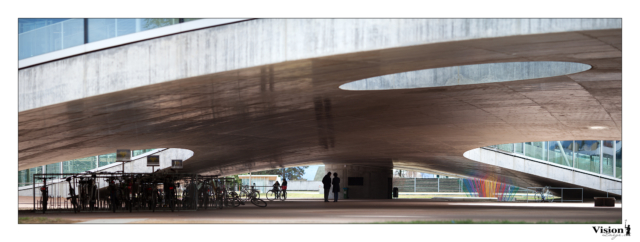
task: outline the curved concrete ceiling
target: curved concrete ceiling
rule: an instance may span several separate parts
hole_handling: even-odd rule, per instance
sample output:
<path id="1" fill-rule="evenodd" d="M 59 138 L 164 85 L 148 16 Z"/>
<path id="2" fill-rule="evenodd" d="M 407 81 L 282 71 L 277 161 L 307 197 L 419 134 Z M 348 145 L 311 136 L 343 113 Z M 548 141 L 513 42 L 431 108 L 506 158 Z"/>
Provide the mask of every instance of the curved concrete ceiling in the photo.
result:
<path id="1" fill-rule="evenodd" d="M 228 174 L 278 167 L 318 163 L 340 163 L 409 168 L 475 176 L 498 174 L 524 186 L 539 184 L 542 178 L 469 160 L 462 156 L 465 151 L 487 145 L 528 141 L 594 139 L 621 140 L 621 29 L 610 29 L 477 39 L 415 45 L 298 60 L 221 72 L 143 86 L 27 110 L 19 113 L 19 169 L 110 152 L 118 148 L 183 147 L 194 151 L 194 155 L 185 166 L 185 172 Z M 575 74 L 529 80 L 456 86 L 368 92 L 343 91 L 338 86 L 352 81 L 389 74 L 433 68 L 486 63 L 552 61 L 584 63 L 594 68 Z M 589 126 L 601 126 L 605 129 L 589 130 Z"/>

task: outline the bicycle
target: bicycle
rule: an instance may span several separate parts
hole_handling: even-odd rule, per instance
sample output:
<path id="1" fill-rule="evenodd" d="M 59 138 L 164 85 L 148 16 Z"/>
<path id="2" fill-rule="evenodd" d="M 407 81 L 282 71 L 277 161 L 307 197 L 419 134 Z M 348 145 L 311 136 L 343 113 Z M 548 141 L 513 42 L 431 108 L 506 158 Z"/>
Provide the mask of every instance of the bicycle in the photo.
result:
<path id="1" fill-rule="evenodd" d="M 279 199 L 280 197 L 280 190 L 276 190 L 276 188 L 270 189 L 272 190 L 267 191 L 266 196 L 267 200 L 272 201 L 275 199 Z"/>
<path id="2" fill-rule="evenodd" d="M 66 180 L 68 182 L 69 186 L 69 193 L 70 197 L 67 197 L 68 201 L 70 199 L 74 213 L 76 213 L 79 211 L 78 204 L 77 196 L 74 188 L 71 183 L 72 177 L 70 176 L 71 177 L 67 177 Z"/>
<path id="3" fill-rule="evenodd" d="M 258 194 L 252 187 L 252 191 L 248 194 L 248 199 L 250 199 L 250 202 L 256 206 L 261 207 L 266 207 L 267 205 L 267 204 L 264 200 L 257 198 L 257 194 Z"/>
<path id="4" fill-rule="evenodd" d="M 276 188 L 273 189 L 268 191 L 266 195 L 267 199 L 270 201 L 274 200 L 275 199 L 280 199 L 278 200 L 285 201 L 286 199 L 286 191 L 285 189 L 281 189 L 275 190 Z"/>
<path id="5" fill-rule="evenodd" d="M 241 187 L 241 190 L 239 196 L 244 202 L 249 201 L 250 201 L 250 195 L 252 195 L 256 197 L 256 198 L 260 198 L 260 191 L 257 190 L 252 187 L 253 188 L 249 189 L 249 185 L 245 185 Z"/>

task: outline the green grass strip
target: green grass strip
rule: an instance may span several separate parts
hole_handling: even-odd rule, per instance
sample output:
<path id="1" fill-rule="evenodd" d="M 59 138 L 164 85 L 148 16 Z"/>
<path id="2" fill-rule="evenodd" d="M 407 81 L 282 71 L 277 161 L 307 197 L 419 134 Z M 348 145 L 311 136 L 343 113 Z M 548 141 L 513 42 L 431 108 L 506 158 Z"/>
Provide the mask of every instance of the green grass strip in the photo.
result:
<path id="1" fill-rule="evenodd" d="M 44 217 L 19 217 L 18 220 L 18 224 L 65 224 L 74 223 L 71 221 L 58 218 L 52 219 Z"/>

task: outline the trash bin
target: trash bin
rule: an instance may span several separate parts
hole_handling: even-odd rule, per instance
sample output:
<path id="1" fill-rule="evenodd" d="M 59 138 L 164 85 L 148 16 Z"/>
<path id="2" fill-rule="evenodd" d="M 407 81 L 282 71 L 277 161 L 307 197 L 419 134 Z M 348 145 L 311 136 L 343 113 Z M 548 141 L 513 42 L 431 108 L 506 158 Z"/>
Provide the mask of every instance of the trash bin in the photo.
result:
<path id="1" fill-rule="evenodd" d="M 398 189 L 397 187 L 393 187 L 392 197 L 395 199 L 399 198 L 398 197 Z"/>
<path id="2" fill-rule="evenodd" d="M 348 188 L 346 187 L 343 188 L 344 192 L 344 199 L 348 199 Z"/>

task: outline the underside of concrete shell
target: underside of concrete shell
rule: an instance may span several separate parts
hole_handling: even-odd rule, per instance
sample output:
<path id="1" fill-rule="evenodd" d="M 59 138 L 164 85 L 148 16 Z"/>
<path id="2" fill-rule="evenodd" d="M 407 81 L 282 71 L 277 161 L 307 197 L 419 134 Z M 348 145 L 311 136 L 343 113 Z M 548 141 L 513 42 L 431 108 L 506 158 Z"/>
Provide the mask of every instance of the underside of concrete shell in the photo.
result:
<path id="1" fill-rule="evenodd" d="M 620 140 L 622 123 L 621 19 L 484 19 L 440 20 L 436 19 L 350 20 L 260 19 L 158 38 L 67 58 L 19 70 L 19 170 L 82 157 L 111 153 L 120 148 L 137 149 L 172 147 L 188 149 L 195 153 L 184 164 L 184 171 L 208 174 L 234 174 L 265 169 L 312 164 L 366 166 L 389 169 L 393 167 L 480 177 L 491 174 L 501 176 L 520 186 L 554 185 L 553 179 L 467 159 L 463 155 L 466 151 L 489 145 L 546 140 Z M 572 74 L 516 81 L 390 90 L 363 91 L 341 90 L 340 86 L 349 82 L 391 74 L 435 68 L 491 63 L 537 61 L 572 62 L 592 66 L 589 70 Z"/>

